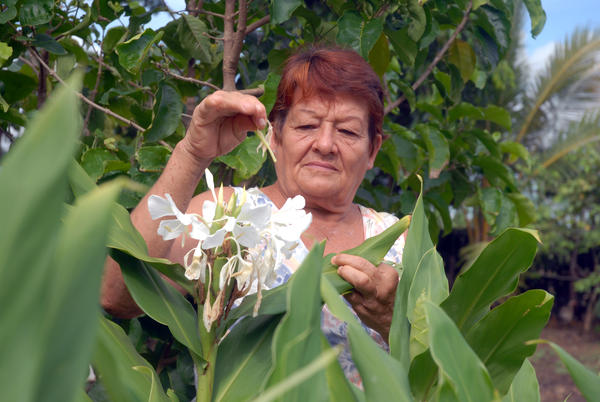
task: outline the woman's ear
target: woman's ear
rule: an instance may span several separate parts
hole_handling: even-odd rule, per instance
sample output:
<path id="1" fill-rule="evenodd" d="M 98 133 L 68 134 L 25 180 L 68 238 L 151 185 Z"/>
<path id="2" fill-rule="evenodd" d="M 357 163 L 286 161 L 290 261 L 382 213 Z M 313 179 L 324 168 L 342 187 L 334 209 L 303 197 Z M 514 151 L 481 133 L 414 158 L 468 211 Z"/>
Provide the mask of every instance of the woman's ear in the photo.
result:
<path id="1" fill-rule="evenodd" d="M 380 149 L 382 144 L 383 138 L 381 134 L 376 134 L 371 145 L 371 151 L 369 157 L 369 163 L 368 165 L 369 169 L 373 168 L 375 159 L 377 154 Z"/>

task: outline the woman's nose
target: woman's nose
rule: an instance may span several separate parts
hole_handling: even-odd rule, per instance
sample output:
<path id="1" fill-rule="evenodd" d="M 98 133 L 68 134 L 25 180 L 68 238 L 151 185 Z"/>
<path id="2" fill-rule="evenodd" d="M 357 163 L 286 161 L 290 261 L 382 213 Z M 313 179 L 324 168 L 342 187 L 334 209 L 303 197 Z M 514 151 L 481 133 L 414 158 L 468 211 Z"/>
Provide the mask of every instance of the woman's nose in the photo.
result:
<path id="1" fill-rule="evenodd" d="M 336 148 L 335 141 L 335 132 L 334 127 L 328 125 L 324 125 L 318 131 L 317 136 L 313 144 L 313 148 L 317 151 L 323 154 L 328 154 L 334 152 Z"/>

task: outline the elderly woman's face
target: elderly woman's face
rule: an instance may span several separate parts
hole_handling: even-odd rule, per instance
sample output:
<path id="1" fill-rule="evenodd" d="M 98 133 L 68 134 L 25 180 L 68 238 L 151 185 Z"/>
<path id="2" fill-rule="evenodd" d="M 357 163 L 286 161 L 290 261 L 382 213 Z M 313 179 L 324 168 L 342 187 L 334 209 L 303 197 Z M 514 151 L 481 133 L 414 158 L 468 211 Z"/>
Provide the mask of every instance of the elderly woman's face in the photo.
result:
<path id="1" fill-rule="evenodd" d="M 281 132 L 273 143 L 277 158 L 276 169 L 279 183 L 287 194 L 301 194 L 306 197 L 308 202 L 315 201 L 336 204 L 351 202 L 367 170 L 372 168 L 376 154 L 381 144 L 381 136 L 377 135 L 371 147 L 368 131 L 368 111 L 366 105 L 359 100 L 348 96 L 338 96 L 332 101 L 316 97 L 295 101 L 289 111 Z"/>

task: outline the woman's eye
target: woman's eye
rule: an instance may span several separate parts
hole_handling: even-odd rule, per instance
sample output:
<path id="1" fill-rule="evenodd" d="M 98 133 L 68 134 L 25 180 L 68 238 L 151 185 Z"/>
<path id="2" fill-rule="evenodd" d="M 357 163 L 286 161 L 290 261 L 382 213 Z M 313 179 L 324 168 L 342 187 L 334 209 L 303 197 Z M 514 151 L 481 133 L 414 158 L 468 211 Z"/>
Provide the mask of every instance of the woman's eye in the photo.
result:
<path id="1" fill-rule="evenodd" d="M 346 135 L 352 136 L 356 136 L 359 135 L 355 132 L 351 130 L 345 129 L 340 129 L 340 133 L 341 132 Z"/>
<path id="2" fill-rule="evenodd" d="M 303 130 L 310 130 L 315 128 L 315 126 L 313 125 L 308 124 L 306 125 L 301 125 L 297 127 L 298 129 Z"/>

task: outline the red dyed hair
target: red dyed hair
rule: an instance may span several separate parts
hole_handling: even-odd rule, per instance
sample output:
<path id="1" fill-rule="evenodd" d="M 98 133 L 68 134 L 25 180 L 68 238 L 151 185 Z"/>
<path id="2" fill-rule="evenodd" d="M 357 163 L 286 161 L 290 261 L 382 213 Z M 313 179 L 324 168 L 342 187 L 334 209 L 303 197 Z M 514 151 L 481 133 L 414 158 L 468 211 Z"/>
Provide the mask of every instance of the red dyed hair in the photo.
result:
<path id="1" fill-rule="evenodd" d="M 302 98 L 321 96 L 331 100 L 340 94 L 349 95 L 365 102 L 368 108 L 369 122 L 369 137 L 372 144 L 376 134 L 382 134 L 382 123 L 384 114 L 383 103 L 383 91 L 379 78 L 368 63 L 357 53 L 353 50 L 330 46 L 313 46 L 304 49 L 288 58 L 286 62 L 278 88 L 276 101 L 269 115 L 269 119 L 275 124 L 276 132 L 280 131 L 287 116 L 288 111 L 292 104 L 295 91 L 299 88 L 302 92 Z"/>

